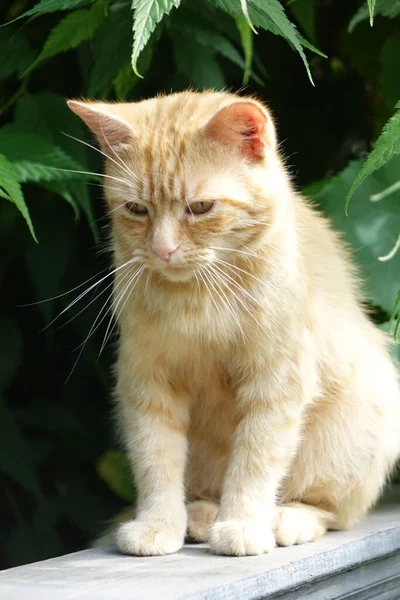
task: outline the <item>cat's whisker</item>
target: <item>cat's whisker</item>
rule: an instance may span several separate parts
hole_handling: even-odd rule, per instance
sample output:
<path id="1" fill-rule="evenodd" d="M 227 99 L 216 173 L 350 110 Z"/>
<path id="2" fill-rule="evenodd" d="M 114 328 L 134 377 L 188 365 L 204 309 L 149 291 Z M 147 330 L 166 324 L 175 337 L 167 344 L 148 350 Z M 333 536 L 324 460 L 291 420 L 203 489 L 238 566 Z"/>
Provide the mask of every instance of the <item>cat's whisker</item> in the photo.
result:
<path id="1" fill-rule="evenodd" d="M 95 332 L 104 320 L 107 314 L 107 310 L 106 309 L 112 297 L 113 293 L 112 291 L 106 300 L 98 314 L 90 329 L 88 334 L 85 339 L 75 350 L 80 349 L 78 356 L 74 363 L 72 368 L 67 378 L 65 383 L 67 383 L 74 371 L 90 338 Z M 104 311 L 104 315 L 98 324 L 97 323 L 100 317 Z"/>
<path id="2" fill-rule="evenodd" d="M 115 292 L 115 287 L 112 291 L 108 296 L 103 304 L 94 321 L 85 340 L 74 349 L 74 352 L 80 348 L 84 347 L 89 339 L 95 332 L 101 324 L 106 317 L 108 308 L 109 305 Z M 121 286 L 124 280 L 132 274 L 129 268 L 123 277 L 123 281 L 120 280 L 117 285 L 117 288 Z M 102 314 L 103 316 L 99 323 L 98 321 Z M 114 280 L 111 284 L 111 286 L 114 285 Z M 105 288 L 109 289 L 110 285 Z"/>
<path id="3" fill-rule="evenodd" d="M 231 252 L 235 252 L 259 259 L 261 259 L 265 260 L 265 257 L 262 256 L 253 252 L 247 252 L 242 250 L 230 248 L 220 247 L 214 247 L 210 246 L 210 249 L 215 250 L 219 250 Z"/>
<path id="4" fill-rule="evenodd" d="M 66 172 L 93 176 L 100 177 L 117 181 L 124 184 L 124 185 L 131 186 L 131 183 L 126 180 L 124 180 L 120 178 L 105 174 L 100 173 L 81 170 L 69 169 L 60 168 L 54 167 L 50 167 L 50 166 L 46 168 L 53 170 L 62 172 Z"/>
<path id="5" fill-rule="evenodd" d="M 199 293 L 200 294 L 201 294 L 201 290 L 200 283 L 198 277 L 198 275 L 195 271 L 194 276 L 196 280 L 197 285 Z"/>
<path id="6" fill-rule="evenodd" d="M 152 272 L 149 268 L 148 272 L 145 286 L 144 291 L 144 296 L 146 296 L 150 280 L 151 280 L 152 274 Z"/>
<path id="7" fill-rule="evenodd" d="M 113 281 L 110 283 L 98 294 L 88 303 L 77 313 L 73 316 L 67 321 L 57 328 L 57 332 L 58 331 L 63 328 L 71 322 L 81 314 L 88 308 L 97 300 L 113 285 Z"/>
<path id="8" fill-rule="evenodd" d="M 214 289 L 217 294 L 220 298 L 222 303 L 226 308 L 232 316 L 234 320 L 237 324 L 243 337 L 243 341 L 246 342 L 246 338 L 241 325 L 238 313 L 233 310 L 231 306 L 228 298 L 226 294 L 223 289 L 218 282 L 216 275 L 213 271 L 210 266 L 205 268 L 211 279 L 214 284 Z M 217 286 L 224 298 L 223 299 L 216 288 L 215 290 L 215 285 Z"/>
<path id="9" fill-rule="evenodd" d="M 239 271 L 255 280 L 260 283 L 264 286 L 265 284 L 263 281 L 249 272 L 233 264 L 218 258 L 213 260 L 218 263 L 222 264 L 230 268 L 232 268 L 238 271 Z"/>
<path id="10" fill-rule="evenodd" d="M 120 168 L 124 170 L 126 174 L 133 177 L 134 179 L 138 181 L 138 177 L 131 171 L 118 155 L 117 156 L 119 160 L 117 161 L 98 148 L 87 142 L 64 132 L 60 132 L 64 135 L 96 151 L 102 155 L 106 158 L 110 160 Z M 105 138 L 109 147 L 113 150 L 108 142 L 109 141 Z M 104 131 L 103 134 L 104 136 Z"/>
<path id="11" fill-rule="evenodd" d="M 26 307 L 33 306 L 47 302 L 49 302 L 55 300 L 71 293 L 85 285 L 90 281 L 97 277 L 102 273 L 110 269 L 107 266 L 106 268 L 97 273 L 82 283 L 67 291 L 63 293 L 57 295 L 53 297 L 31 303 L 19 305 L 16 306 L 21 307 Z"/>
<path id="12" fill-rule="evenodd" d="M 247 290 L 236 280 L 228 273 L 221 268 L 216 264 L 214 263 L 214 267 L 219 270 L 218 271 L 218 272 L 223 274 L 233 285 L 249 298 L 256 304 L 265 312 L 266 310 L 266 306 L 260 303 L 260 301 L 252 294 Z M 232 273 L 235 275 L 234 271 Z"/>
<path id="13" fill-rule="evenodd" d="M 143 265 L 137 269 L 124 288 L 120 293 L 117 298 L 117 300 L 113 309 L 111 315 L 103 340 L 99 353 L 99 357 L 100 356 L 108 341 L 113 333 L 113 332 L 125 305 L 130 295 L 137 283 L 139 279 L 145 268 L 145 266 Z M 128 295 L 120 311 L 116 317 L 116 314 L 119 306 L 126 294 L 128 290 L 130 290 Z"/>
<path id="14" fill-rule="evenodd" d="M 102 132 L 102 134 L 108 146 L 118 160 L 118 163 L 122 166 L 123 165 L 124 170 L 133 177 L 136 181 L 140 181 L 138 176 L 134 173 L 133 173 L 122 159 L 117 153 L 114 148 L 109 142 L 105 134 L 103 127 L 102 121 L 100 121 L 100 125 Z M 111 157 L 108 156 L 112 161 Z M 116 162 L 115 159 L 114 162 Z"/>
<path id="15" fill-rule="evenodd" d="M 127 190 L 126 189 L 111 187 L 113 186 L 106 186 L 103 184 L 96 183 L 92 182 L 87 182 L 87 185 L 96 186 L 102 188 L 103 190 L 108 189 L 106 190 L 111 190 L 119 192 L 126 194 Z"/>
<path id="16" fill-rule="evenodd" d="M 214 298 L 210 288 L 207 283 L 206 278 L 209 280 L 207 277 L 206 273 L 203 269 L 203 271 L 199 271 L 199 277 L 200 277 L 210 296 L 211 300 L 213 303 L 217 311 L 219 316 L 221 317 L 221 310 Z M 223 321 L 223 318 L 221 318 L 221 321 Z"/>
<path id="17" fill-rule="evenodd" d="M 83 292 L 76 298 L 53 319 L 42 331 L 46 330 L 49 327 L 57 320 L 67 311 L 71 308 L 89 292 L 100 284 L 106 279 L 123 268 L 137 261 L 136 257 L 131 259 L 122 265 L 114 269 L 109 273 L 93 284 Z"/>
<path id="18" fill-rule="evenodd" d="M 262 326 L 240 297 L 239 295 L 234 292 L 232 288 L 226 280 L 226 278 L 231 279 L 233 284 L 242 292 L 247 292 L 216 265 L 212 266 L 217 269 L 220 273 L 221 277 L 221 282 L 227 287 L 244 309 L 263 332 L 269 337 L 268 333 Z M 265 308 L 257 302 L 261 307 L 265 309 Z M 252 297 L 253 301 L 256 300 Z"/>
<path id="19" fill-rule="evenodd" d="M 77 313 L 67 321 L 58 327 L 57 331 L 61 329 L 71 322 L 86 310 L 105 293 L 108 289 L 114 285 L 114 281 L 112 281 L 88 303 Z M 117 279 L 119 275 L 123 281 L 129 273 L 129 266 L 126 267 L 126 272 L 122 271 L 116 278 Z M 112 295 L 112 292 L 106 301 L 106 304 Z"/>

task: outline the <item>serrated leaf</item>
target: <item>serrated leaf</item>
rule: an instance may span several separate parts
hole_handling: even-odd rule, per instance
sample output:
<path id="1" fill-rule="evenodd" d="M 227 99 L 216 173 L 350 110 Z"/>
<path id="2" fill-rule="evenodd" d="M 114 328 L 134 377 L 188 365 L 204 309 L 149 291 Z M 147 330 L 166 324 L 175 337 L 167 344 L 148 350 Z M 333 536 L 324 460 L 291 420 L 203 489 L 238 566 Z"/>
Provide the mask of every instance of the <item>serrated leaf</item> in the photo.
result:
<path id="1" fill-rule="evenodd" d="M 132 0 L 133 20 L 133 36 L 134 34 L 131 62 L 132 60 L 132 67 L 136 75 L 141 77 L 137 70 L 137 65 L 138 57 L 148 41 L 157 24 L 161 21 L 164 15 L 168 15 L 173 7 L 178 8 L 180 4 L 181 0 Z"/>
<path id="2" fill-rule="evenodd" d="M 348 206 L 352 196 L 356 190 L 366 178 L 385 164 L 389 162 L 396 154 L 400 153 L 400 110 L 398 110 L 389 120 L 385 125 L 372 151 L 367 158 L 361 170 L 358 174 L 351 187 L 346 199 L 346 213 L 347 215 Z M 395 107 L 400 109 L 400 102 Z"/>
<path id="3" fill-rule="evenodd" d="M 283 37 L 292 44 L 299 54 L 305 67 L 310 80 L 314 86 L 312 77 L 306 56 L 303 49 L 304 41 L 302 37 L 286 15 L 284 9 L 278 0 L 253 0 L 249 7 L 249 11 L 251 20 L 254 25 L 270 31 L 275 34 Z M 237 0 L 211 0 L 216 6 L 235 17 L 241 17 L 241 10 Z M 308 49 L 316 50 L 311 44 L 307 43 Z"/>
<path id="4" fill-rule="evenodd" d="M 294 16 L 310 40 L 315 41 L 316 39 L 316 0 L 294 0 L 294 1 L 287 3 L 288 9 Z"/>
<path id="5" fill-rule="evenodd" d="M 4 155 L 0 154 L 0 185 L 7 194 L 9 198 L 16 206 L 24 218 L 30 230 L 32 236 L 37 243 L 37 240 L 27 206 L 26 206 L 20 185 L 18 180 L 18 176 L 12 163 Z"/>
<path id="6" fill-rule="evenodd" d="M 82 174 L 74 172 L 84 170 L 80 164 L 78 163 L 59 147 L 36 135 L 28 132 L 20 131 L 11 125 L 0 128 L 0 153 L 4 154 L 12 164 L 17 180 L 21 183 L 29 182 L 52 181 L 61 181 L 69 179 L 82 179 Z M 73 171 L 64 171 L 59 169 L 64 169 Z"/>
<path id="7" fill-rule="evenodd" d="M 133 503 L 135 496 L 135 491 L 131 469 L 127 460 L 123 453 L 118 451 L 110 450 L 104 453 L 99 459 L 97 463 L 97 472 L 101 478 L 115 494 L 124 500 Z"/>
<path id="8" fill-rule="evenodd" d="M 38 64 L 45 60 L 62 52 L 65 52 L 74 48 L 90 37 L 91 33 L 90 14 L 90 10 L 76 10 L 63 18 L 51 31 L 47 39 L 41 52 L 35 61 L 28 70 L 28 72 L 37 67 Z"/>
<path id="9" fill-rule="evenodd" d="M 29 16 L 33 17 L 38 15 L 60 11 L 68 10 L 72 10 L 77 8 L 81 8 L 88 5 L 93 3 L 94 0 L 40 0 L 36 5 L 27 11 L 26 11 L 10 22 L 14 22 L 18 20 Z"/>
<path id="10" fill-rule="evenodd" d="M 371 10 L 370 5 L 373 5 L 373 11 L 374 17 L 379 15 L 390 18 L 394 18 L 400 15 L 400 4 L 399 0 L 368 0 L 368 4 L 366 3 L 361 6 L 350 21 L 348 28 L 349 33 L 353 32 L 356 26 L 363 21 L 369 19 L 372 26 L 371 17 Z"/>

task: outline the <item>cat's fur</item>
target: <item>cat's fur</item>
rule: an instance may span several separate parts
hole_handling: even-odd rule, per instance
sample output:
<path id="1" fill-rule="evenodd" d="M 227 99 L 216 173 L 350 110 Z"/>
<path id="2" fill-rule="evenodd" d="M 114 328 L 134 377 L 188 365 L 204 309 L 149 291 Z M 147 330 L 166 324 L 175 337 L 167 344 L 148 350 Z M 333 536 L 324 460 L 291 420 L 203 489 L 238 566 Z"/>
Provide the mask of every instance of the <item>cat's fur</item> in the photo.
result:
<path id="1" fill-rule="evenodd" d="M 138 556 L 174 553 L 182 547 L 186 531 L 193 540 L 208 541 L 214 554 L 253 555 L 271 551 L 276 543 L 283 546 L 315 540 L 328 528 L 347 529 L 364 516 L 377 499 L 400 451 L 400 398 L 396 371 L 388 354 L 386 337 L 370 323 L 362 308 L 356 276 L 343 243 L 324 217 L 295 192 L 277 151 L 274 126 L 269 111 L 258 101 L 225 93 L 185 92 L 129 104 L 70 102 L 70 106 L 97 135 L 106 159 L 105 195 L 110 209 L 116 275 L 114 309 L 120 328 L 117 393 L 120 420 L 138 491 L 136 517 L 121 525 L 117 535 L 120 551 Z M 216 203 L 210 213 L 192 216 L 186 206 L 199 201 Z M 133 201 L 148 208 L 149 215 L 131 214 Z M 136 272 L 130 291 L 120 298 L 126 282 Z M 135 261 L 128 267 L 121 266 L 133 257 Z M 128 279 L 120 281 L 128 268 Z"/>

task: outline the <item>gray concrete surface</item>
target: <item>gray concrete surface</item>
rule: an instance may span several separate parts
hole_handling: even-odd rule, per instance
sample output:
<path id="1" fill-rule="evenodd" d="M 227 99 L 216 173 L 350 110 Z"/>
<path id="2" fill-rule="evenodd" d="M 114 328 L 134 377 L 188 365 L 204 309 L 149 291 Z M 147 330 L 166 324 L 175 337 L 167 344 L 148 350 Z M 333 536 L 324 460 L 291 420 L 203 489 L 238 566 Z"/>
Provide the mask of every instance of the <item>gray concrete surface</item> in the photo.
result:
<path id="1" fill-rule="evenodd" d="M 71 600 L 140 600 L 149 599 L 226 600 L 230 599 L 247 600 L 278 598 L 282 600 L 329 600 L 347 598 L 354 600 L 380 599 L 385 600 L 400 600 L 400 501 L 380 507 L 355 529 L 348 532 L 331 532 L 315 543 L 289 548 L 276 548 L 272 554 L 258 557 L 231 558 L 210 555 L 204 545 L 188 545 L 178 554 L 162 557 L 144 558 L 121 556 L 114 547 L 84 551 L 45 561 L 0 572 L 0 600 L 46 600 L 50 599 Z"/>

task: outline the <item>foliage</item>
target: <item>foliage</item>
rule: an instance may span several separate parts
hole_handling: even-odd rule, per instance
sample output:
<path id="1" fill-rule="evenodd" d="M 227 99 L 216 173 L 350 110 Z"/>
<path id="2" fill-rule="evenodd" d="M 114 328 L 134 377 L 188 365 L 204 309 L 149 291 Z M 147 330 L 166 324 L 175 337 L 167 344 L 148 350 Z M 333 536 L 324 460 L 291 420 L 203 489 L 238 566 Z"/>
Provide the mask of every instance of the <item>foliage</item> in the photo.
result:
<path id="1" fill-rule="evenodd" d="M 97 251 L 106 244 L 106 223 L 100 188 L 101 156 L 81 142 L 89 139 L 79 120 L 66 108 L 65 97 L 80 97 L 133 101 L 164 91 L 198 88 L 242 88 L 268 102 L 277 118 L 282 146 L 297 186 L 314 199 L 352 246 L 365 282 L 365 293 L 376 321 L 392 333 L 399 327 L 400 309 L 400 200 L 399 168 L 400 106 L 392 113 L 400 97 L 400 5 L 398 0 L 349 0 L 341 6 L 330 0 L 132 0 L 7 0 L 0 6 L 0 129 L 0 275 L 3 293 L 0 302 L 0 407 L 2 430 L 0 456 L 1 508 L 4 544 L 0 556 L 3 567 L 41 559 L 83 547 L 134 493 L 126 463 L 113 436 L 110 414 L 112 343 L 98 356 L 108 324 L 109 256 Z M 344 202 L 353 195 L 346 217 Z M 93 322 L 95 333 L 86 340 Z"/>

